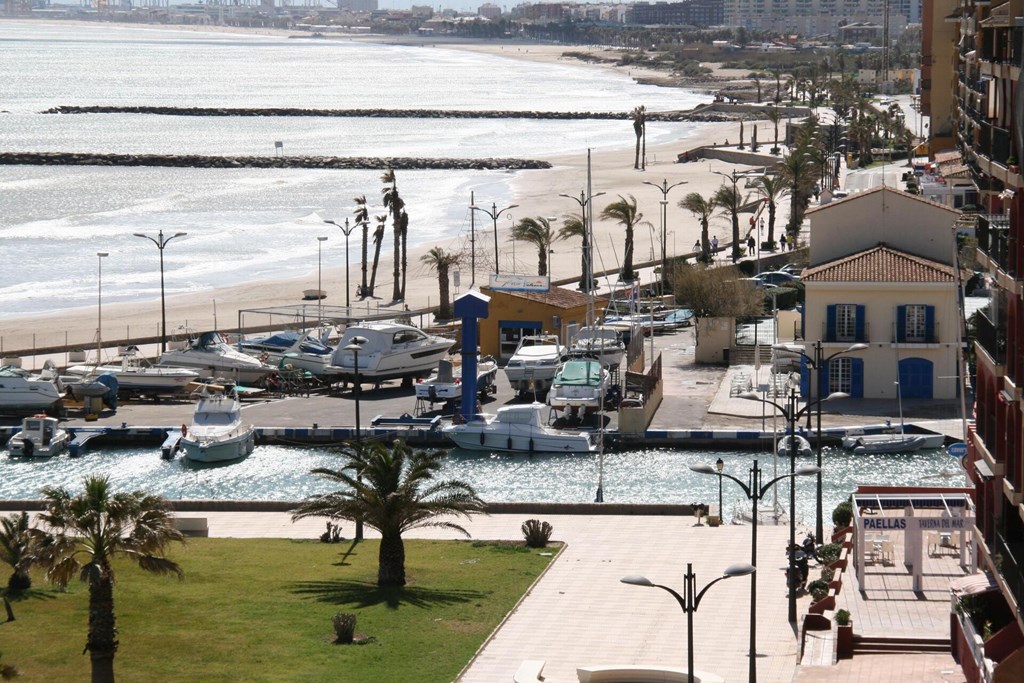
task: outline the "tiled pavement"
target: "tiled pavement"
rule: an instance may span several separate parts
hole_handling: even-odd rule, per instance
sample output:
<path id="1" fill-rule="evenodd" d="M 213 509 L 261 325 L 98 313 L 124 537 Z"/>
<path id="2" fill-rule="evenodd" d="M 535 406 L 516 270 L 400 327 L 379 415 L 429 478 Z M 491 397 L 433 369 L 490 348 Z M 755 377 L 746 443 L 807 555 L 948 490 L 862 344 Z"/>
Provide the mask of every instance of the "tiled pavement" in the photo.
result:
<path id="1" fill-rule="evenodd" d="M 852 659 L 840 661 L 837 665 L 828 667 L 800 667 L 798 675 L 796 679 L 797 683 L 939 683 L 963 683 L 965 679 L 960 668 L 949 654 L 932 654 L 898 655 L 888 654 L 886 655 L 858 655 Z"/>

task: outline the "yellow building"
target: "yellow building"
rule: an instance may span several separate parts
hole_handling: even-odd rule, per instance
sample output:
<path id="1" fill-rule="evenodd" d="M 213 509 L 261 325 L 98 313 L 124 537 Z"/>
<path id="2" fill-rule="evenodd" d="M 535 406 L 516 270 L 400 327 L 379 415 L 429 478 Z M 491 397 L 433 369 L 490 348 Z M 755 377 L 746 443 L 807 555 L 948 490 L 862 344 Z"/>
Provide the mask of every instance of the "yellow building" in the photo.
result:
<path id="1" fill-rule="evenodd" d="M 555 286 L 546 292 L 525 292 L 497 291 L 484 287 L 480 291 L 491 298 L 489 304 L 489 318 L 479 320 L 480 352 L 505 361 L 512 356 L 522 336 L 543 333 L 558 334 L 563 343 L 568 345 L 575 330 L 586 324 L 588 296 L 580 292 Z M 599 297 L 594 310 L 598 312 L 605 307 L 606 297 Z"/>

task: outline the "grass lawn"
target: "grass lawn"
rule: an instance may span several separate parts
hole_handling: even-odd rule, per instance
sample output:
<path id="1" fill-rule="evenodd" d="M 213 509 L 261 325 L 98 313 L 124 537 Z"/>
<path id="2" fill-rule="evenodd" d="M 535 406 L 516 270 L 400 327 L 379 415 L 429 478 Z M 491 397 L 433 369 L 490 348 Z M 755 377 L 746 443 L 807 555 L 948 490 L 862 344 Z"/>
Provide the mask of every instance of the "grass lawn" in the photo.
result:
<path id="1" fill-rule="evenodd" d="M 371 540 L 355 545 L 281 539 L 190 539 L 186 546 L 173 548 L 172 557 L 185 569 L 185 581 L 150 575 L 123 561 L 117 565 L 114 598 L 120 644 L 114 670 L 122 681 L 249 681 L 450 682 L 552 559 L 525 547 L 474 542 L 406 540 L 407 587 L 400 590 L 380 590 L 375 586 L 379 542 Z M 89 679 L 89 656 L 83 654 L 88 622 L 86 585 L 75 579 L 64 594 L 53 589 L 36 573 L 29 596 L 14 603 L 16 622 L 0 623 L 0 647 L 5 663 L 17 665 L 26 681 L 81 681 Z M 334 645 L 331 617 L 340 611 L 357 614 L 356 633 L 372 637 L 368 644 Z"/>

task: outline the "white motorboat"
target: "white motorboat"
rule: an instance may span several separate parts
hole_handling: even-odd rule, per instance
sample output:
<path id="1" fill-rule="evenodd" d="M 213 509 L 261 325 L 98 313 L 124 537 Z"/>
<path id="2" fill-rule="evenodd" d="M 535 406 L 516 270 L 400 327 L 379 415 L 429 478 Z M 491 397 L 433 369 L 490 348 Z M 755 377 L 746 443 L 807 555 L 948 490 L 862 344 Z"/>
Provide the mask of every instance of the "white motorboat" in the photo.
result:
<path id="1" fill-rule="evenodd" d="M 120 363 L 97 365 L 76 365 L 68 367 L 65 371 L 70 375 L 85 378 L 96 378 L 103 374 L 113 375 L 117 380 L 117 390 L 133 394 L 175 394 L 184 392 L 191 383 L 199 378 L 199 373 L 185 368 L 156 366 L 149 364 L 141 355 L 137 346 L 130 346 L 121 353 Z"/>
<path id="2" fill-rule="evenodd" d="M 567 416 L 579 418 L 598 411 L 601 407 L 608 389 L 609 374 L 600 361 L 595 359 L 569 359 L 559 368 L 547 397 L 548 403 L 556 412 L 565 411 Z"/>
<path id="3" fill-rule="evenodd" d="M 416 384 L 415 391 L 417 399 L 424 399 L 437 403 L 461 398 L 462 386 L 462 362 L 460 357 L 439 360 L 437 369 L 426 379 Z M 491 356 L 480 356 L 477 361 L 477 393 L 482 396 L 496 391 L 495 383 L 498 367 L 497 363 Z"/>
<path id="4" fill-rule="evenodd" d="M 366 339 L 358 353 L 358 374 L 361 381 L 378 382 L 391 379 L 427 377 L 449 351 L 454 343 L 452 339 L 428 334 L 413 326 L 394 322 L 367 322 L 348 326 L 338 343 L 332 356 L 330 365 L 324 371 L 326 376 L 348 381 L 356 378 L 355 364 L 356 352 L 346 349 L 356 336 Z"/>
<path id="5" fill-rule="evenodd" d="M 595 452 L 600 435 L 584 432 L 556 429 L 547 425 L 542 417 L 542 411 L 547 408 L 544 404 L 535 402 L 531 404 L 500 407 L 495 415 L 479 414 L 471 421 L 461 424 L 453 424 L 444 428 L 442 432 L 459 447 L 469 450 L 531 453 L 538 452 L 584 453 Z"/>
<path id="6" fill-rule="evenodd" d="M 944 446 L 946 437 L 941 434 L 915 434 L 896 431 L 891 433 L 868 435 L 849 434 L 842 439 L 843 447 L 859 455 L 865 454 L 880 453 L 910 452 L 919 450 L 940 448 Z"/>
<path id="7" fill-rule="evenodd" d="M 570 355 L 577 356 L 591 356 L 599 360 L 604 367 L 619 367 L 626 350 L 619 331 L 611 327 L 600 325 L 582 327 L 575 337 L 570 348 Z"/>
<path id="8" fill-rule="evenodd" d="M 804 437 L 799 434 L 795 436 L 796 442 L 797 457 L 808 457 L 814 454 L 814 452 L 809 441 Z M 786 435 L 780 439 L 777 445 L 777 454 L 781 457 L 791 457 L 792 440 L 794 437 L 790 435 Z"/>
<path id="9" fill-rule="evenodd" d="M 48 410 L 57 404 L 64 396 L 63 388 L 56 373 L 49 368 L 45 368 L 38 376 L 17 366 L 0 366 L 0 414 L 23 414 Z"/>
<path id="10" fill-rule="evenodd" d="M 184 368 L 195 371 L 203 378 L 226 378 L 240 384 L 248 384 L 257 383 L 276 371 L 276 367 L 265 364 L 258 359 L 233 349 L 218 332 L 206 332 L 188 342 L 184 348 L 165 351 L 161 356 L 160 366 Z"/>
<path id="11" fill-rule="evenodd" d="M 7 446 L 11 456 L 38 457 L 50 457 L 61 453 L 66 450 L 71 438 L 69 433 L 60 427 L 59 421 L 55 418 L 44 415 L 36 415 L 22 420 L 21 430 L 9 439 Z"/>
<path id="12" fill-rule="evenodd" d="M 515 351 L 505 368 L 506 375 L 513 389 L 520 393 L 542 394 L 548 391 L 561 363 L 567 358 L 568 352 L 556 335 L 528 335 L 521 338 Z"/>
<path id="13" fill-rule="evenodd" d="M 196 406 L 191 426 L 183 430 L 179 444 L 188 459 L 199 462 L 221 462 L 240 458 L 252 453 L 255 443 L 255 429 L 250 425 L 242 424 L 240 403 L 235 395 L 215 394 L 208 394 L 204 392 Z"/>
<path id="14" fill-rule="evenodd" d="M 295 368 L 305 370 L 316 376 L 325 375 L 325 370 L 330 364 L 334 348 L 327 345 L 308 333 L 285 331 L 263 338 L 238 341 L 238 348 L 246 354 L 259 358 L 263 363 L 279 366 L 289 364 Z"/>

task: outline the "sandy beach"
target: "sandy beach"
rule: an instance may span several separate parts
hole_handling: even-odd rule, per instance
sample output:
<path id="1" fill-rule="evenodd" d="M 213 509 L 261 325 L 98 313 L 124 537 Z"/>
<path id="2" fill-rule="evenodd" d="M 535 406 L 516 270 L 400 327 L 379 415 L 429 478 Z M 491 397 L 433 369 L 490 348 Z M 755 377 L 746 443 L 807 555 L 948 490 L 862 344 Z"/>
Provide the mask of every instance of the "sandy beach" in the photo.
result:
<path id="1" fill-rule="evenodd" d="M 651 244 L 660 232 L 660 190 L 642 183 L 687 183 L 670 192 L 666 233 L 668 255 L 690 253 L 700 233 L 699 223 L 677 203 L 688 192 L 712 193 L 723 181 L 711 171 L 730 172 L 735 166 L 716 161 L 674 163 L 680 152 L 739 136 L 736 123 L 702 123 L 693 136 L 647 147 L 647 169 L 635 170 L 632 124 L 623 122 L 623 148 L 592 155 L 593 192 L 606 194 L 594 200 L 595 265 L 599 269 L 615 269 L 622 250 L 621 225 L 597 219 L 600 209 L 620 196 L 634 196 L 651 228 L 642 227 L 635 231 L 635 264 L 649 262 L 652 251 L 660 259 L 660 244 Z M 168 331 L 184 325 L 195 330 L 212 329 L 215 324 L 227 331 L 237 326 L 237 310 L 298 304 L 317 274 L 280 281 L 265 280 L 166 298 Z M 512 182 L 513 201 L 520 206 L 516 216 L 557 217 L 580 211 L 577 202 L 558 196 L 562 193 L 577 197 L 586 187 L 588 153 L 585 149 L 571 156 L 550 158 L 552 169 L 517 172 Z M 69 344 L 87 347 L 95 338 L 97 320 L 95 308 L 5 320 L 0 331 L 0 352 Z M 158 301 L 142 304 L 103 305 L 103 339 L 153 335 L 159 332 L 160 308 Z M 406 304 L 413 310 L 438 303 L 437 276 L 420 263 L 420 256 L 433 246 L 458 251 L 466 237 L 454 237 L 446 243 L 410 247 Z M 507 45 L 486 43 L 444 44 L 436 48 L 471 50 L 517 59 L 566 64 L 562 53 L 572 48 L 556 45 Z M 580 262 L 578 241 L 553 243 L 550 269 L 555 280 L 578 276 Z M 478 214 L 477 283 L 486 280 L 485 270 L 493 259 L 490 236 L 490 218 Z M 322 270 L 327 305 L 344 305 L 344 266 Z M 518 243 L 515 263 L 517 272 L 536 274 L 537 258 L 532 245 Z M 391 295 L 390 262 L 382 258 L 378 279 L 377 294 Z M 724 242 L 729 232 L 727 218 L 715 218 L 711 230 Z M 580 68 L 616 69 L 612 65 L 569 60 Z M 508 225 L 499 224 L 499 244 L 508 245 Z M 463 290 L 469 283 L 468 263 L 461 267 Z M 501 248 L 503 259 L 511 259 L 511 249 Z M 352 263 L 353 289 L 358 268 Z M 168 26 L 172 30 L 189 28 Z"/>

